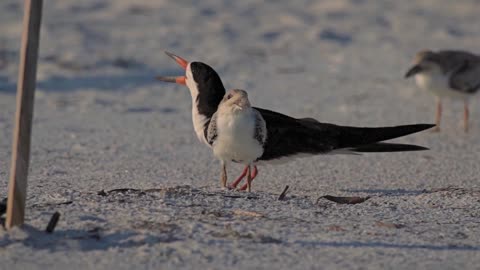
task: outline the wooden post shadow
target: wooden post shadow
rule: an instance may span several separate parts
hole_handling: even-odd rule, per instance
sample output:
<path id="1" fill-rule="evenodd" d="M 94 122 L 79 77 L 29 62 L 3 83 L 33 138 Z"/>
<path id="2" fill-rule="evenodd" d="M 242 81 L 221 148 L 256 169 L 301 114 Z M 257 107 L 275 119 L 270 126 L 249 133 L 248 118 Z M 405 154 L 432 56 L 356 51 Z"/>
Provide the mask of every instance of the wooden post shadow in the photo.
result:
<path id="1" fill-rule="evenodd" d="M 23 31 L 19 67 L 19 73 L 17 85 L 17 99 L 16 104 L 15 127 L 13 136 L 11 165 L 7 209 L 6 228 L 23 225 L 24 221 L 25 205 L 27 186 L 27 180 L 29 164 L 31 135 L 35 87 L 36 83 L 36 72 L 38 53 L 40 31 L 42 8 L 43 0 L 25 0 L 24 5 Z"/>

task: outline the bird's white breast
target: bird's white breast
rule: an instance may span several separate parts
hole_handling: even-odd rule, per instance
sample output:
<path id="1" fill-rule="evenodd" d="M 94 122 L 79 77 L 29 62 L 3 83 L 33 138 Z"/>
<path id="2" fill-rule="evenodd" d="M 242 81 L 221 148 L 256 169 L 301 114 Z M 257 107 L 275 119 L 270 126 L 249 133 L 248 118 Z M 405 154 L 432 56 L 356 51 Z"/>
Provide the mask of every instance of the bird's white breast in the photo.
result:
<path id="1" fill-rule="evenodd" d="M 197 105 L 194 103 L 192 106 L 192 120 L 194 128 L 196 134 L 198 139 L 202 142 L 208 145 L 209 145 L 205 138 L 204 131 L 207 121 L 208 123 L 208 118 L 205 116 L 199 113 L 198 110 Z"/>
<path id="2" fill-rule="evenodd" d="M 449 76 L 444 74 L 437 73 L 432 72 L 430 73 L 423 73 L 415 75 L 415 80 L 417 85 L 421 88 L 425 90 L 430 91 L 434 94 L 440 97 L 447 97 L 457 99 L 464 99 L 468 96 L 466 94 L 455 90 L 449 87 Z"/>
<path id="3" fill-rule="evenodd" d="M 213 145 L 214 155 L 225 162 L 234 161 L 245 164 L 250 164 L 263 154 L 263 148 L 259 141 L 254 138 L 255 126 L 255 115 L 251 107 L 248 111 L 223 113 L 217 116 L 217 138 Z"/>

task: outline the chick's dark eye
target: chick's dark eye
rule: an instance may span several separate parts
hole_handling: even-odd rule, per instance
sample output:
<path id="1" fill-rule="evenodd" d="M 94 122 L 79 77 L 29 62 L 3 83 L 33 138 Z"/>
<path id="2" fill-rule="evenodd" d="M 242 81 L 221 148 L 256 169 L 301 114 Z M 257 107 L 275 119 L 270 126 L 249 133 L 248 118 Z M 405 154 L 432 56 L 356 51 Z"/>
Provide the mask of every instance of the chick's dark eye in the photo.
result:
<path id="1" fill-rule="evenodd" d="M 228 94 L 227 96 L 227 100 L 231 98 L 232 96 L 232 94 Z"/>

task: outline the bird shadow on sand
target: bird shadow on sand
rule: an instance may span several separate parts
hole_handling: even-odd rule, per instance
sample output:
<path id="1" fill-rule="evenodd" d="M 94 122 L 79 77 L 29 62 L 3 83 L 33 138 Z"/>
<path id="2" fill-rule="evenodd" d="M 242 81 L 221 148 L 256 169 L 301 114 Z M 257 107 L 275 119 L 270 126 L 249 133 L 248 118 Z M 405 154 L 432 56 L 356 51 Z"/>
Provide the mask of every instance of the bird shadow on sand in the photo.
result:
<path id="1" fill-rule="evenodd" d="M 75 229 L 59 230 L 49 234 L 42 230 L 39 230 L 29 225 L 25 225 L 20 228 L 14 228 L 15 232 L 13 234 L 5 234 L 0 240 L 0 248 L 4 248 L 10 245 L 17 244 L 22 244 L 33 249 L 55 251 L 72 249 L 76 249 L 84 251 L 101 250 L 106 250 L 112 248 L 132 248 L 145 245 L 150 246 L 159 243 L 167 243 L 176 241 L 181 239 L 174 236 L 174 230 L 166 231 L 161 234 L 157 234 L 142 233 L 131 230 L 117 231 L 109 232 L 97 227 L 87 230 L 79 230 Z"/>
<path id="2" fill-rule="evenodd" d="M 480 246 L 458 245 L 443 245 L 421 244 L 413 244 L 391 243 L 381 242 L 377 241 L 367 242 L 354 241 L 344 242 L 334 242 L 312 241 L 295 241 L 294 244 L 298 244 L 304 247 L 312 247 L 319 248 L 323 247 L 340 248 L 381 248 L 409 250 L 415 250 L 417 249 L 435 251 L 480 251 Z"/>
<path id="3" fill-rule="evenodd" d="M 174 236 L 176 230 L 164 235 L 155 235 L 138 233 L 134 231 L 120 231 L 108 233 L 102 232 L 100 228 L 94 228 L 90 230 L 60 230 L 48 235 L 43 231 L 36 229 L 30 226 L 23 226 L 20 230 L 27 236 L 20 239 L 11 239 L 7 237 L 0 240 L 0 248 L 4 248 L 14 244 L 22 244 L 27 247 L 38 250 L 48 250 L 52 252 L 64 250 L 70 250 L 74 249 L 84 251 L 107 250 L 111 248 L 135 248 L 141 246 L 151 246 L 161 243 L 168 243 L 185 240 Z M 275 239 L 265 236 L 263 237 L 271 240 L 265 240 L 259 241 L 263 244 L 294 246 L 301 246 L 304 248 L 373 248 L 390 249 L 411 250 L 446 251 L 480 251 L 480 246 L 462 245 L 444 245 L 405 243 L 391 243 L 376 241 L 347 241 L 343 242 L 329 241 L 317 241 L 299 240 L 291 242 L 285 242 L 279 239 Z M 246 241 L 258 242 L 258 238 L 251 236 L 240 236 L 216 235 L 216 238 L 229 239 L 234 242 L 239 240 Z"/>
<path id="4" fill-rule="evenodd" d="M 420 195 L 441 192 L 453 193 L 462 194 L 480 194 L 480 190 L 477 188 L 467 188 L 452 186 L 447 186 L 447 187 L 428 189 L 417 190 L 395 189 L 344 189 L 340 191 L 347 192 L 356 193 L 371 194 L 375 196 L 391 197 L 410 196 L 416 196 Z"/>
<path id="5" fill-rule="evenodd" d="M 0 75 L 0 93 L 14 93 L 16 85 L 13 83 L 9 81 L 8 77 Z"/>

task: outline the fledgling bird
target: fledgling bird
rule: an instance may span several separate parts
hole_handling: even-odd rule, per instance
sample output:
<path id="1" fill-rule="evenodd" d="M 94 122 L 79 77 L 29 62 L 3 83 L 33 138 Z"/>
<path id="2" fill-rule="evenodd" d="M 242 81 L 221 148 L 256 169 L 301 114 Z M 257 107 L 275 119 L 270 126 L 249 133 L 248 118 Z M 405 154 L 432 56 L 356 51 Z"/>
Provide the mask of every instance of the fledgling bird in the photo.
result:
<path id="1" fill-rule="evenodd" d="M 200 141 L 215 149 L 214 142 L 209 134 L 215 134 L 213 127 L 219 125 L 211 125 L 215 115 L 224 110 L 219 106 L 224 99 L 225 108 L 248 107 L 250 117 L 242 117 L 239 126 L 245 126 L 249 128 L 230 130 L 230 141 L 234 138 L 240 142 L 248 141 L 244 151 L 249 151 L 241 158 L 233 156 L 229 162 L 246 163 L 243 159 L 250 160 L 252 156 L 258 156 L 254 161 L 249 161 L 242 174 L 230 187 L 234 188 L 247 174 L 247 185 L 242 186 L 242 190 L 248 189 L 258 172 L 256 164 L 279 164 L 300 157 L 324 154 L 348 154 L 364 152 L 393 152 L 426 150 L 427 148 L 420 146 L 404 144 L 386 143 L 384 141 L 404 136 L 435 127 L 430 124 L 419 124 L 388 127 L 351 127 L 319 122 L 312 118 L 295 118 L 273 111 L 251 106 L 246 93 L 238 90 L 235 95 L 241 101 L 240 104 L 228 106 L 228 96 L 234 93 L 225 94 L 225 89 L 219 76 L 213 68 L 203 62 L 189 62 L 174 54 L 166 53 L 171 57 L 185 70 L 185 76 L 169 77 L 160 76 L 156 79 L 167 82 L 171 82 L 188 86 L 192 99 L 192 118 L 195 132 Z M 226 169 L 222 166 L 221 185 L 225 188 L 227 183 Z M 261 156 L 258 155 L 260 150 L 252 139 L 258 137 L 257 141 L 261 147 Z M 226 160 L 229 154 L 220 155 Z M 265 127 L 256 124 L 265 122 Z M 239 134 L 231 134 L 235 130 Z M 220 153 L 222 148 L 216 148 Z M 252 125 L 257 128 L 252 130 Z M 250 115 L 255 114 L 255 118 Z"/>
<path id="2" fill-rule="evenodd" d="M 416 84 L 422 89 L 430 91 L 436 96 L 436 126 L 434 131 L 440 131 L 440 125 L 442 113 L 442 99 L 445 97 L 463 101 L 464 105 L 464 131 L 468 133 L 469 127 L 469 98 L 480 91 L 480 56 L 464 51 L 445 50 L 441 51 L 436 51 L 425 50 L 417 53 L 414 59 L 414 64 L 405 75 L 405 79 L 414 76 Z"/>
<path id="3" fill-rule="evenodd" d="M 227 179 L 226 167 L 231 161 L 243 164 L 247 167 L 247 191 L 251 192 L 251 167 L 262 155 L 264 151 L 264 145 L 267 139 L 267 130 L 265 121 L 260 112 L 252 108 L 246 91 L 237 89 L 233 89 L 226 94 L 218 106 L 217 110 L 213 115 L 209 123 L 206 137 L 207 141 L 212 148 L 214 155 L 221 161 L 222 167 L 222 173 L 221 175 L 222 183 L 226 183 Z"/>

